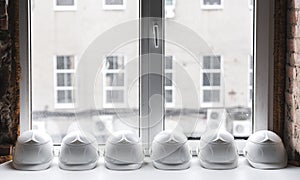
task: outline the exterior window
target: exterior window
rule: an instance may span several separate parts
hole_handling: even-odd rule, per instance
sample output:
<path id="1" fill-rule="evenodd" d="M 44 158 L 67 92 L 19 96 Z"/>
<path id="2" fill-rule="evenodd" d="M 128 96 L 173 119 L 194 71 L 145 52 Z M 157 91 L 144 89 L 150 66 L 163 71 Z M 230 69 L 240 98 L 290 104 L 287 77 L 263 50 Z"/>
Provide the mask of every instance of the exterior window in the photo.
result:
<path id="1" fill-rule="evenodd" d="M 171 56 L 166 56 L 165 59 L 165 99 L 166 107 L 172 107 L 174 104 L 175 95 L 174 92 L 174 81 L 173 64 L 174 60 L 172 59 L 175 57 Z"/>
<path id="2" fill-rule="evenodd" d="M 77 7 L 76 6 L 77 0 L 54 0 L 54 10 L 59 11 L 65 11 L 72 10 L 70 11 L 75 10 L 76 10 Z"/>
<path id="3" fill-rule="evenodd" d="M 253 93 L 262 97 L 259 90 L 262 78 L 257 78 L 258 84 L 254 90 L 252 76 L 263 77 L 261 69 L 255 69 L 249 64 L 247 56 L 253 53 L 253 47 L 262 47 L 261 43 L 257 43 L 254 31 L 257 23 L 253 13 L 248 7 L 248 1 L 200 0 L 187 3 L 175 0 L 153 1 L 102 0 L 98 2 L 99 6 L 91 1 L 82 1 L 77 5 L 78 0 L 52 0 L 49 7 L 44 1 L 34 1 L 34 8 L 30 8 L 30 21 L 29 28 L 22 28 L 25 33 L 28 29 L 30 43 L 22 43 L 30 45 L 30 52 L 28 74 L 29 89 L 26 93 L 30 94 L 28 109 L 30 124 L 48 132 L 58 145 L 61 140 L 73 126 L 73 122 L 79 120 L 83 130 L 93 132 L 100 144 L 104 144 L 110 133 L 122 129 L 131 130 L 140 134 L 144 143 L 151 142 L 154 135 L 163 129 L 172 130 L 181 130 L 188 138 L 193 139 L 201 137 L 205 131 L 209 120 L 215 118 L 215 112 L 222 114 L 230 109 L 235 112 L 251 114 L 248 119 L 251 125 L 256 120 L 252 115 Z M 154 18 L 155 22 L 140 21 L 145 17 L 161 17 L 161 3 L 165 3 L 166 18 L 175 17 L 176 22 L 169 19 Z M 230 133 L 234 133 L 235 122 L 244 120 L 236 116 L 234 120 L 227 116 L 226 121 L 226 128 Z M 61 12 L 56 13 L 51 6 L 53 2 L 58 9 L 62 10 L 78 6 L 78 11 L 65 13 Z M 264 56 L 259 56 L 261 52 L 257 51 L 255 59 L 256 68 L 269 59 Z M 156 34 L 159 41 L 159 47 L 155 47 L 152 39 Z M 155 119 L 159 124 L 154 128 L 147 128 Z M 50 19 L 47 23 L 47 28 L 41 28 L 45 19 Z M 131 20 L 137 20 L 132 25 L 123 23 Z M 256 111 L 262 109 L 260 104 L 255 104 Z M 270 13 L 257 13 L 259 18 Z M 157 33 L 153 31 L 153 26 L 157 23 Z M 253 1 L 254 5 L 266 1 Z M 256 26 L 261 30 L 269 29 Z M 153 73 L 145 77 L 145 73 Z M 226 10 L 217 10 L 224 8 L 226 4 Z M 260 11 L 265 8 L 256 8 Z M 229 22 L 222 20 L 226 18 Z"/>
<path id="4" fill-rule="evenodd" d="M 221 85 L 222 87 L 221 78 L 222 73 L 221 62 L 221 56 L 203 56 L 203 61 L 202 66 L 203 64 L 201 75 L 201 93 L 202 105 L 205 106 L 210 107 L 214 105 L 222 103 L 221 102 Z"/>
<path id="5" fill-rule="evenodd" d="M 202 3 L 201 6 L 202 9 L 222 9 L 223 7 L 224 2 L 223 1 L 225 0 L 201 0 Z"/>
<path id="6" fill-rule="evenodd" d="M 74 82 L 75 64 L 74 56 L 56 56 L 55 59 L 55 96 L 55 107 L 58 108 L 72 108 L 74 107 L 73 102 L 74 104 L 73 93 L 74 86 L 73 84 Z"/>
<path id="7" fill-rule="evenodd" d="M 253 0 L 248 0 L 249 9 L 252 10 L 253 10 Z"/>
<path id="8" fill-rule="evenodd" d="M 104 91 L 104 107 L 118 107 L 119 105 L 123 105 L 125 102 L 125 97 L 124 99 L 125 91 L 125 71 L 124 62 L 125 64 L 124 56 L 119 56 L 113 55 L 111 56 L 107 56 L 106 59 L 106 64 L 105 69 L 103 74 L 104 76 L 104 83 L 103 87 Z"/>
<path id="9" fill-rule="evenodd" d="M 174 18 L 175 16 L 175 8 L 176 0 L 165 0 L 165 17 L 168 18 Z"/>
<path id="10" fill-rule="evenodd" d="M 103 9 L 108 10 L 122 10 L 126 9 L 126 0 L 103 0 Z"/>
<path id="11" fill-rule="evenodd" d="M 253 56 L 251 55 L 249 55 L 249 76 L 248 80 L 249 78 L 248 83 L 249 94 L 248 98 L 249 97 L 248 99 L 249 103 L 248 103 L 250 108 L 251 106 L 252 108 L 253 94 L 253 78 L 254 80 L 253 75 Z"/>
<path id="12" fill-rule="evenodd" d="M 174 6 L 175 4 L 175 0 L 166 0 L 165 3 L 166 6 Z"/>

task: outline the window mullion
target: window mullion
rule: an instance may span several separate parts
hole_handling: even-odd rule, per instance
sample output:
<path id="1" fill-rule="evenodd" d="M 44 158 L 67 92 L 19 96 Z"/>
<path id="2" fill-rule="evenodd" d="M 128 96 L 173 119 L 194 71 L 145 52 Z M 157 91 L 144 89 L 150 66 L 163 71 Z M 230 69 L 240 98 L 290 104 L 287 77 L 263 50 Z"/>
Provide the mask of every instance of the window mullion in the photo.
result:
<path id="1" fill-rule="evenodd" d="M 164 57 L 164 43 L 163 39 L 164 31 L 164 23 L 163 19 L 164 5 L 164 0 L 141 0 L 141 5 L 140 14 L 141 18 L 140 25 L 140 33 L 141 38 L 140 45 L 140 116 L 140 135 L 143 142 L 146 155 L 147 155 L 152 141 L 155 135 L 159 132 L 163 130 L 164 104 L 164 82 L 163 78 L 164 72 L 164 65 L 163 61 Z"/>

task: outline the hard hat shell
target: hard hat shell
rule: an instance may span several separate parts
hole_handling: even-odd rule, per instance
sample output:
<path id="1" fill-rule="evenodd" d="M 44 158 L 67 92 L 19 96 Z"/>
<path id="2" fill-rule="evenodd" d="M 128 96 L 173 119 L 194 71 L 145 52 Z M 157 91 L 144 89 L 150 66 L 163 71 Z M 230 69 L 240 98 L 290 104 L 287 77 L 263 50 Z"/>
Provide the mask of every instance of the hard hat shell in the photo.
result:
<path id="1" fill-rule="evenodd" d="M 198 148 L 198 157 L 202 166 L 205 168 L 210 169 L 229 169 L 236 168 L 238 164 L 238 155 L 236 146 L 234 141 L 234 137 L 228 132 L 224 130 L 220 130 L 222 131 L 210 131 L 206 133 L 201 137 L 200 142 Z"/>
<path id="2" fill-rule="evenodd" d="M 155 137 L 152 143 L 151 150 L 151 158 L 153 162 L 154 167 L 161 169 L 173 170 L 186 169 L 190 167 L 190 164 L 191 156 L 187 142 L 187 140 L 186 136 L 182 133 L 178 132 L 167 131 L 163 131 L 158 134 Z"/>
<path id="3" fill-rule="evenodd" d="M 79 131 L 73 131 L 65 136 L 62 141 L 61 149 L 59 157 L 59 166 L 61 169 L 70 170 L 84 170 L 93 169 L 97 164 L 99 156 L 98 149 L 98 145 L 95 137 L 85 132 Z"/>
<path id="4" fill-rule="evenodd" d="M 246 143 L 246 145 L 244 149 L 244 155 L 247 159 L 250 164 L 251 165 L 255 168 L 262 169 L 276 169 L 283 168 L 287 166 L 287 154 L 283 144 L 280 137 L 278 135 L 271 131 L 265 130 L 260 131 L 256 132 L 249 137 Z"/>
<path id="5" fill-rule="evenodd" d="M 30 130 L 22 133 L 18 139 L 15 146 L 13 154 L 13 167 L 20 170 L 42 170 L 47 169 L 51 165 L 53 157 L 53 145 L 51 137 L 47 134 L 43 132 L 35 130 Z"/>
<path id="6" fill-rule="evenodd" d="M 138 134 L 131 132 L 133 131 L 126 130 L 122 130 L 120 131 L 114 132 L 108 139 L 106 143 L 105 150 L 105 164 L 108 169 L 117 170 L 131 170 L 140 168 L 142 165 L 144 157 L 141 140 L 140 139 L 137 135 Z"/>

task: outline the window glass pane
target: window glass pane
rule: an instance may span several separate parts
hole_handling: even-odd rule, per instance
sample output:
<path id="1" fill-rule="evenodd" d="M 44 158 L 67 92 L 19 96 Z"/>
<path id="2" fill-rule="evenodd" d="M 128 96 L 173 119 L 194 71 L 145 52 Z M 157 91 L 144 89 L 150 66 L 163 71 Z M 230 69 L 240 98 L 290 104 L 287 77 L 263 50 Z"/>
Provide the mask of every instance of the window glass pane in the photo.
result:
<path id="1" fill-rule="evenodd" d="M 203 95 L 204 102 L 219 102 L 220 100 L 220 90 L 204 90 Z"/>
<path id="2" fill-rule="evenodd" d="M 57 69 L 75 69 L 74 58 L 73 56 L 58 56 L 56 57 L 57 61 Z"/>
<path id="3" fill-rule="evenodd" d="M 174 101 L 172 106 L 166 105 L 165 124 L 166 129 L 176 129 L 182 131 L 188 138 L 198 138 L 206 131 L 206 125 L 209 120 L 209 113 L 225 113 L 230 114 L 234 112 L 244 112 L 245 108 L 249 115 L 246 119 L 232 118 L 234 116 L 226 116 L 225 124 L 222 127 L 237 137 L 246 137 L 250 134 L 247 129 L 251 129 L 252 120 L 253 82 L 253 65 L 254 59 L 252 58 L 253 46 L 253 32 L 254 26 L 253 5 L 247 0 L 240 1 L 220 0 L 206 0 L 194 1 L 176 0 L 176 5 L 169 14 L 170 18 L 165 19 L 165 27 L 166 31 L 165 36 L 165 48 L 166 54 L 170 54 L 175 57 L 173 61 L 172 81 L 173 95 Z M 245 130 L 244 134 L 236 129 L 234 124 L 243 124 Z M 166 99 L 169 94 L 165 92 Z"/>
<path id="4" fill-rule="evenodd" d="M 124 86 L 124 73 L 108 73 L 107 75 L 106 73 L 107 83 L 106 85 L 109 86 Z"/>
<path id="5" fill-rule="evenodd" d="M 250 63 L 249 67 L 252 71 L 253 69 L 253 62 L 254 64 L 253 60 L 253 56 L 251 54 L 250 57 L 249 62 L 250 60 L 249 65 Z"/>
<path id="6" fill-rule="evenodd" d="M 35 0 L 30 9 L 31 19 L 30 27 L 31 39 L 31 73 L 32 111 L 32 127 L 45 131 L 50 134 L 55 144 L 59 144 L 65 135 L 71 131 L 79 128 L 90 133 L 95 136 L 99 144 L 104 144 L 111 133 L 118 130 L 131 130 L 138 134 L 139 118 L 139 24 L 139 1 L 123 0 L 99 0 L 95 1 L 85 0 L 47 0 Z M 67 6 L 67 10 L 76 5 L 76 10 L 72 11 L 61 11 Z M 107 9 L 126 9 L 121 11 L 111 11 Z"/>
<path id="7" fill-rule="evenodd" d="M 73 80 L 73 74 L 71 73 L 57 73 L 57 86 L 60 86 L 58 87 L 63 86 L 61 87 L 68 86 L 72 86 L 73 82 L 72 84 Z"/>
<path id="8" fill-rule="evenodd" d="M 74 0 L 56 0 L 56 4 L 59 6 L 70 6 L 74 5 Z"/>
<path id="9" fill-rule="evenodd" d="M 72 97 L 72 91 L 70 90 L 58 90 L 57 93 L 57 103 L 71 103 L 73 102 Z"/>
<path id="10" fill-rule="evenodd" d="M 203 73 L 203 86 L 210 86 L 211 82 L 210 73 Z"/>
<path id="11" fill-rule="evenodd" d="M 165 69 L 172 69 L 173 67 L 173 57 L 171 56 L 166 56 L 165 59 Z"/>
<path id="12" fill-rule="evenodd" d="M 172 73 L 165 73 L 165 86 L 172 86 Z"/>
<path id="13" fill-rule="evenodd" d="M 251 71 L 250 76 L 249 80 L 250 78 L 250 86 L 253 86 L 253 73 Z"/>
<path id="14" fill-rule="evenodd" d="M 64 65 L 65 67 L 64 57 L 62 56 L 58 56 L 56 57 L 57 59 L 57 69 L 64 69 L 65 68 Z"/>
<path id="15" fill-rule="evenodd" d="M 212 86 L 220 86 L 221 84 L 221 80 L 220 73 L 214 73 L 210 74 L 212 75 L 212 80 L 211 78 Z"/>
<path id="16" fill-rule="evenodd" d="M 124 69 L 124 58 L 121 56 L 107 56 L 106 59 L 107 62 L 106 63 L 107 69 Z"/>
<path id="17" fill-rule="evenodd" d="M 220 69 L 221 67 L 221 61 L 220 56 L 204 56 L 203 59 L 203 69 Z"/>
<path id="18" fill-rule="evenodd" d="M 174 5 L 173 4 L 173 0 L 165 0 L 165 4 L 168 6 Z"/>
<path id="19" fill-rule="evenodd" d="M 203 4 L 206 5 L 220 5 L 221 4 L 221 0 L 203 0 Z"/>
<path id="20" fill-rule="evenodd" d="M 106 5 L 123 5 L 123 0 L 105 0 Z"/>
<path id="21" fill-rule="evenodd" d="M 107 103 L 123 103 L 124 101 L 124 91 L 122 90 L 108 90 L 107 93 Z"/>
<path id="22" fill-rule="evenodd" d="M 166 103 L 172 103 L 173 99 L 173 91 L 171 90 L 166 90 L 165 93 L 165 99 Z"/>

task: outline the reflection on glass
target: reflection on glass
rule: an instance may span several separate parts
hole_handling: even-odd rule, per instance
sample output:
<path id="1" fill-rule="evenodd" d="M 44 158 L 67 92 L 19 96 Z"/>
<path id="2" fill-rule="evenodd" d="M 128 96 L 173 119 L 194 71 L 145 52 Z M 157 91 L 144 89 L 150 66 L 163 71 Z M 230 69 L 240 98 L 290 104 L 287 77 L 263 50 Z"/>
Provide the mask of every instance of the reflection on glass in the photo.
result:
<path id="1" fill-rule="evenodd" d="M 116 40 L 116 34 L 109 30 L 125 22 L 137 21 L 139 14 L 139 6 L 138 1 L 110 0 L 104 0 L 98 3 L 91 1 L 57 0 L 47 0 L 43 1 L 32 1 L 31 13 L 32 71 L 32 128 L 47 131 L 52 137 L 55 143 L 60 143 L 62 139 L 68 132 L 78 128 L 91 133 L 95 135 L 99 143 L 103 144 L 112 131 L 127 129 L 137 132 L 138 126 L 138 74 L 138 39 L 133 42 L 121 42 L 108 49 Z M 80 78 L 85 82 L 91 82 L 92 86 L 82 86 L 83 91 L 77 88 Z M 138 37 L 138 27 L 130 26 L 132 35 Z M 99 43 L 102 47 L 98 46 L 89 54 L 94 42 Z M 110 33 L 103 42 L 97 42 L 106 33 Z M 93 71 L 95 75 L 91 78 L 84 78 Z M 81 67 L 86 67 L 85 71 L 78 72 Z M 89 67 L 95 67 L 95 72 Z M 47 27 L 44 26 L 47 19 Z"/>
<path id="2" fill-rule="evenodd" d="M 192 1 L 186 4 L 184 0 L 176 0 L 172 16 L 167 16 L 168 12 L 166 11 L 166 43 L 166 54 L 171 55 L 174 59 L 172 75 L 165 73 L 166 79 L 166 90 L 168 85 L 173 84 L 174 88 L 172 99 L 174 101 L 173 106 L 168 106 L 168 103 L 171 99 L 171 93 L 166 91 L 165 96 L 166 105 L 165 124 L 166 129 L 176 129 L 182 131 L 190 138 L 199 138 L 207 128 L 207 123 L 212 122 L 221 128 L 226 129 L 236 137 L 246 137 L 252 132 L 252 112 L 253 90 L 253 60 L 252 56 L 253 48 L 253 5 L 252 1 L 245 0 L 237 1 L 209 0 Z M 178 32 L 178 37 L 181 29 L 174 29 L 172 22 L 179 23 L 196 33 L 205 42 L 199 42 L 199 46 L 210 47 L 208 51 L 199 48 L 197 53 L 191 55 L 187 47 L 182 44 L 176 45 L 171 38 Z M 165 69 L 169 63 L 169 59 L 165 58 Z M 166 1 L 167 6 L 172 1 Z M 188 46 L 190 42 L 185 42 Z"/>

